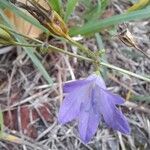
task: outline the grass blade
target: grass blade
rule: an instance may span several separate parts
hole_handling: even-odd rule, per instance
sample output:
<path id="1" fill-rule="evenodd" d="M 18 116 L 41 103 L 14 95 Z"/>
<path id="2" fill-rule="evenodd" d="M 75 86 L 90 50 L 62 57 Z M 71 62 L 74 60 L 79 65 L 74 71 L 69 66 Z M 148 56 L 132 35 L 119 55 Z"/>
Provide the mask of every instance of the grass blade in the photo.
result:
<path id="1" fill-rule="evenodd" d="M 145 9 L 140 10 L 129 13 L 122 14 L 113 16 L 113 17 L 106 19 L 95 21 L 94 23 L 92 22 L 86 24 L 79 28 L 80 27 L 75 27 L 70 29 L 70 35 L 73 36 L 80 34 L 81 35 L 86 35 L 95 33 L 99 31 L 112 25 L 114 25 L 127 21 L 141 19 L 145 19 L 150 17 L 150 10 L 149 8 L 145 8 Z"/>
<path id="2" fill-rule="evenodd" d="M 65 14 L 64 19 L 64 20 L 66 23 L 68 19 L 72 12 L 73 12 L 76 5 L 78 1 L 79 0 L 68 0 L 67 3 Z"/>
<path id="3" fill-rule="evenodd" d="M 145 101 L 149 103 L 150 103 L 150 96 L 148 95 L 133 95 L 135 96 L 131 96 L 131 100 L 136 101 Z"/>
<path id="4" fill-rule="evenodd" d="M 62 6 L 61 8 L 62 4 L 62 1 L 60 0 L 48 0 L 49 5 L 60 15 L 62 15 Z"/>
<path id="5" fill-rule="evenodd" d="M 104 50 L 105 50 L 103 41 L 102 40 L 102 36 L 98 33 L 96 33 L 95 36 L 97 43 L 99 51 L 102 52 Z M 103 66 L 104 67 L 100 68 L 100 70 L 104 79 L 106 80 L 107 78 L 108 69 L 107 68 Z M 108 63 L 106 57 L 105 53 L 101 55 L 103 56 L 99 58 L 101 59 L 100 60 L 106 63 Z"/>
<path id="6" fill-rule="evenodd" d="M 3 133 L 3 125 L 4 127 L 3 115 L 1 109 L 0 110 L 0 139 L 2 137 Z"/>
<path id="7" fill-rule="evenodd" d="M 108 0 L 98 0 L 98 2 L 96 6 L 92 6 L 91 3 L 88 8 L 87 9 L 87 10 L 83 16 L 84 19 L 88 21 L 88 20 L 93 21 L 94 21 L 100 17 L 104 11 L 108 4 Z M 83 1 L 85 5 L 87 2 Z"/>

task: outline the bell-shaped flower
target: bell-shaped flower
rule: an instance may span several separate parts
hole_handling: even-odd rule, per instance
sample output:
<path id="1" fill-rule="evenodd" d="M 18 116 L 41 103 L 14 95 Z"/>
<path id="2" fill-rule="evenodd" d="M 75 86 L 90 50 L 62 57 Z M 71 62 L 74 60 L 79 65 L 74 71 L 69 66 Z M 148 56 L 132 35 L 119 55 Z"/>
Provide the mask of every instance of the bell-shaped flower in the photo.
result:
<path id="1" fill-rule="evenodd" d="M 58 118 L 59 123 L 64 124 L 75 119 L 79 120 L 78 121 L 78 126 L 80 137 L 85 143 L 89 142 L 89 141 L 96 132 L 97 129 L 102 117 L 103 117 L 105 122 L 106 122 L 107 126 L 115 130 L 117 130 L 125 134 L 129 134 L 130 132 L 130 128 L 127 121 L 125 117 L 122 113 L 116 106 L 116 105 L 120 105 L 124 103 L 124 99 L 108 91 L 104 82 L 101 76 L 94 74 L 90 75 L 87 79 L 79 80 L 64 84 L 64 90 L 67 94 L 61 106 L 59 111 Z"/>

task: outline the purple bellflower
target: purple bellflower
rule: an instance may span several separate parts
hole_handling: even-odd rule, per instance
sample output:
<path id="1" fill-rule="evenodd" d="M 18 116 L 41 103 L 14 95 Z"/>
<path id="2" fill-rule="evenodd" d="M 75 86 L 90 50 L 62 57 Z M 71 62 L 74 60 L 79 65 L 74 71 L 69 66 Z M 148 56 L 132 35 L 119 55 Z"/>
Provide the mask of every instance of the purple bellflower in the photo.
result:
<path id="1" fill-rule="evenodd" d="M 87 79 L 79 80 L 64 84 L 64 92 L 68 93 L 65 97 L 65 98 L 61 106 L 59 111 L 58 118 L 59 123 L 64 124 L 74 119 L 78 119 L 78 128 L 80 136 L 83 142 L 87 143 L 92 137 L 95 133 L 97 129 L 102 116 L 103 116 L 105 122 L 106 122 L 107 126 L 115 130 L 117 130 L 125 134 L 129 134 L 130 132 L 130 128 L 127 121 L 125 117 L 122 113 L 116 106 L 121 104 L 124 103 L 124 99 L 119 96 L 113 94 L 106 89 L 106 86 L 101 76 L 95 74 L 91 74 Z"/>

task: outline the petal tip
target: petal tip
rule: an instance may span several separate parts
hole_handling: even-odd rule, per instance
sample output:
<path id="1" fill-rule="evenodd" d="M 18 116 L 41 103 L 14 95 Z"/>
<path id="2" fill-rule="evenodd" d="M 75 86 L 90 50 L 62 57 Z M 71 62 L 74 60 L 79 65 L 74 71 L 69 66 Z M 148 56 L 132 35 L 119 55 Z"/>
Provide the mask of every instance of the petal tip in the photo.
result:
<path id="1" fill-rule="evenodd" d="M 62 118 L 58 117 L 57 121 L 58 121 L 59 124 L 63 124 L 63 122 Z"/>
<path id="2" fill-rule="evenodd" d="M 123 127 L 118 130 L 119 131 L 124 134 L 128 135 L 131 134 L 131 129 L 128 123 L 125 124 L 127 125 Z"/>
<path id="3" fill-rule="evenodd" d="M 65 118 L 60 114 L 59 113 L 57 119 L 58 123 L 62 125 L 66 123 Z"/>
<path id="4" fill-rule="evenodd" d="M 129 127 L 127 127 L 126 131 L 125 129 L 123 133 L 127 135 L 131 134 L 131 128 Z"/>
<path id="5" fill-rule="evenodd" d="M 80 134 L 80 138 L 83 143 L 87 144 L 91 139 L 92 138 L 82 137 Z"/>

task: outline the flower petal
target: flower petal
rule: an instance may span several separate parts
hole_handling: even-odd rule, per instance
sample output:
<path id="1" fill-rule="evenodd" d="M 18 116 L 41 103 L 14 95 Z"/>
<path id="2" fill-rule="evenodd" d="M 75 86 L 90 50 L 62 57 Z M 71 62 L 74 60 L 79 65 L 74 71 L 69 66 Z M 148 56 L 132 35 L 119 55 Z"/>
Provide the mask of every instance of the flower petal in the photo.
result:
<path id="1" fill-rule="evenodd" d="M 90 86 L 83 86 L 85 87 L 81 87 L 72 92 L 69 93 L 65 98 L 62 105 L 61 105 L 58 115 L 58 121 L 63 124 L 64 124 L 76 118 L 80 111 L 80 107 L 82 102 L 87 99 L 88 95 L 87 95 L 89 87 Z"/>
<path id="2" fill-rule="evenodd" d="M 102 90 L 104 94 L 105 93 L 106 96 L 109 102 L 110 100 L 112 104 L 113 102 L 114 105 L 118 104 L 119 105 L 123 104 L 125 101 L 123 98 L 118 95 L 114 94 L 107 90 L 101 88 L 101 92 Z"/>
<path id="3" fill-rule="evenodd" d="M 129 134 L 130 132 L 130 128 L 128 123 L 125 117 L 120 110 L 119 111 L 116 107 L 112 107 L 111 110 L 106 111 L 108 112 L 103 113 L 104 119 L 107 125 L 113 129 L 117 130 L 125 134 Z"/>
<path id="4" fill-rule="evenodd" d="M 87 84 L 89 84 L 93 82 L 95 80 L 96 81 L 97 79 L 99 83 L 100 82 L 101 85 L 105 85 L 105 84 L 102 78 L 99 79 L 99 76 L 95 75 L 97 74 L 93 74 L 91 75 L 87 78 L 82 80 L 78 80 L 70 82 L 64 84 L 63 89 L 64 92 L 67 93 L 71 92 L 77 88 L 78 88 Z"/>
<path id="5" fill-rule="evenodd" d="M 79 125 L 78 125 L 80 136 L 84 143 L 85 141 L 85 143 L 89 142 L 92 137 L 95 133 L 98 127 L 98 125 L 100 121 L 100 115 L 98 113 L 94 113 L 93 108 L 92 108 L 88 111 L 84 109 L 81 109 L 81 111 L 79 117 Z"/>
<path id="6" fill-rule="evenodd" d="M 124 103 L 125 101 L 123 98 L 118 95 L 112 93 L 105 88 L 102 88 L 100 85 L 100 83 L 96 82 L 95 89 L 96 92 L 94 93 L 97 93 L 97 97 L 103 97 L 104 94 L 105 98 L 106 98 L 110 101 L 115 105 L 115 104 L 119 104 L 119 105 Z"/>
<path id="7" fill-rule="evenodd" d="M 90 84 L 88 83 L 90 82 L 85 79 L 81 80 L 78 80 L 66 83 L 65 85 L 64 83 L 63 90 L 66 94 L 67 93 L 71 92 L 77 88 L 81 88 L 80 87 L 85 85 L 88 84 Z"/>
<path id="8" fill-rule="evenodd" d="M 101 90 L 100 95 L 99 105 L 100 109 L 99 109 L 104 118 L 105 121 L 108 126 L 123 133 L 128 134 L 130 133 L 130 128 L 128 123 L 125 117 L 120 110 L 119 111 L 115 105 L 117 103 L 121 103 L 122 101 L 123 100 L 117 97 L 119 96 L 116 96 L 102 89 L 99 90 Z"/>

